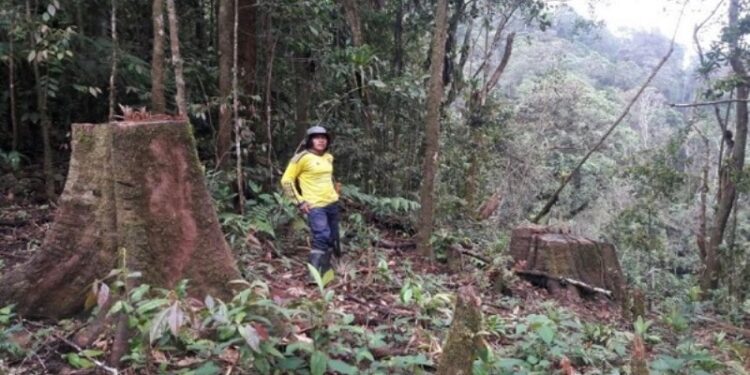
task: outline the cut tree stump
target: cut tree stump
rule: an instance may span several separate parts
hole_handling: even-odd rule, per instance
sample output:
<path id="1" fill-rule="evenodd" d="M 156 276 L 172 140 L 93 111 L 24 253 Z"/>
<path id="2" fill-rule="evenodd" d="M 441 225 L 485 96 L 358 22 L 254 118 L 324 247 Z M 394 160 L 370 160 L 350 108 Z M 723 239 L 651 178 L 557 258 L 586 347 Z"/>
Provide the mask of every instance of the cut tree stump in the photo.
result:
<path id="1" fill-rule="evenodd" d="M 565 284 L 568 288 L 575 288 L 591 293 L 600 293 L 620 301 L 624 297 L 625 289 L 624 277 L 613 245 L 593 240 L 540 225 L 529 224 L 516 227 L 511 233 L 510 252 L 516 264 L 516 273 L 522 276 L 542 278 L 553 293 L 561 289 L 561 284 Z M 569 293 L 578 293 L 571 289 Z"/>
<path id="2" fill-rule="evenodd" d="M 241 277 L 221 230 L 212 200 L 206 186 L 190 125 L 183 120 L 160 120 L 156 121 L 128 121 L 103 124 L 72 124 L 72 152 L 67 180 L 53 223 L 36 255 L 25 264 L 19 265 L 0 277 L 0 306 L 15 302 L 18 313 L 30 316 L 56 318 L 69 316 L 80 311 L 93 282 L 106 276 L 118 263 L 118 251 L 123 248 L 127 250 L 129 271 L 140 271 L 143 277 L 136 281 L 170 289 L 181 279 L 189 279 L 189 292 L 202 299 L 207 293 L 217 297 L 230 297 L 229 281 Z"/>

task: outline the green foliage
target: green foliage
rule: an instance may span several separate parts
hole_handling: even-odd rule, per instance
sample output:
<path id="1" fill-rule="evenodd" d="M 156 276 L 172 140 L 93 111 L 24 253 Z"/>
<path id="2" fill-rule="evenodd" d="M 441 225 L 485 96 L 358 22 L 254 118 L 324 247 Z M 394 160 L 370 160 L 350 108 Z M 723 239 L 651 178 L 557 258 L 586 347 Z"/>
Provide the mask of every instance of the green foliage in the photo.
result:
<path id="1" fill-rule="evenodd" d="M 16 171 L 20 168 L 23 155 L 17 151 L 10 150 L 12 151 L 5 152 L 0 148 L 0 167 L 4 167 Z"/>
<path id="2" fill-rule="evenodd" d="M 21 325 L 15 322 L 15 313 L 13 313 L 13 304 L 0 309 L 0 360 L 8 358 L 14 358 L 23 354 L 23 350 L 13 341 L 10 339 L 13 334 L 21 330 Z"/>
<path id="3" fill-rule="evenodd" d="M 381 197 L 361 192 L 358 187 L 351 185 L 343 185 L 342 191 L 343 196 L 365 205 L 377 215 L 382 217 L 391 216 L 396 216 L 413 213 L 419 209 L 419 203 L 411 200 L 400 197 Z"/>

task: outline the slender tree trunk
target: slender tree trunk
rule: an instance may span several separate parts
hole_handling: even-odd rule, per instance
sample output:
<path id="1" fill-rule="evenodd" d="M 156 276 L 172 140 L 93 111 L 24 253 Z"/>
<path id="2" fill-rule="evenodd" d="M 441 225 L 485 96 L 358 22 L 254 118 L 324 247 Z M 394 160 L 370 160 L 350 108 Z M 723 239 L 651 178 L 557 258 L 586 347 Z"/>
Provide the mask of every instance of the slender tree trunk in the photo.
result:
<path id="1" fill-rule="evenodd" d="M 153 44 L 151 68 L 151 102 L 152 112 L 156 114 L 162 114 L 166 112 L 166 104 L 164 90 L 164 41 L 165 37 L 164 26 L 164 0 L 153 0 L 152 8 L 153 26 Z"/>
<path id="2" fill-rule="evenodd" d="M 440 123 L 440 107 L 443 95 L 442 76 L 445 52 L 445 45 L 447 30 L 447 0 L 438 0 L 435 15 L 435 26 L 433 35 L 430 65 L 430 74 L 425 121 L 425 151 L 423 161 L 423 176 L 420 191 L 420 200 L 421 204 L 417 237 L 417 243 L 419 251 L 422 255 L 432 257 L 433 253 L 430 239 L 433 229 L 434 205 L 434 187 L 438 166 Z"/>
<path id="3" fill-rule="evenodd" d="M 230 151 L 232 136 L 232 113 L 229 106 L 229 99 L 232 92 L 232 73 L 233 41 L 232 27 L 234 17 L 232 4 L 232 0 L 220 0 L 218 14 L 218 29 L 219 37 L 218 41 L 219 67 L 219 95 L 220 99 L 219 114 L 219 127 L 216 145 L 216 153 L 217 167 L 221 168 L 229 165 L 228 160 L 230 156 Z"/>
<path id="4" fill-rule="evenodd" d="M 272 153 L 273 147 L 272 118 L 272 97 L 273 69 L 275 57 L 276 39 L 273 37 L 269 26 L 269 52 L 266 73 L 265 98 L 265 118 L 267 142 L 267 159 L 270 179 L 274 179 Z"/>
<path id="5" fill-rule="evenodd" d="M 179 115 L 183 117 L 187 118 L 188 114 L 186 99 L 185 84 L 183 72 L 183 61 L 181 57 L 179 45 L 179 39 L 178 20 L 174 0 L 167 0 L 168 16 L 169 19 L 170 43 L 175 73 L 176 93 L 176 97 L 175 97 Z"/>
<path id="6" fill-rule="evenodd" d="M 10 111 L 12 132 L 12 141 L 11 150 L 17 151 L 19 139 L 19 132 L 16 113 L 15 92 L 15 69 L 14 60 L 15 56 L 14 51 L 14 37 L 11 32 L 9 32 L 9 62 L 8 66 Z M 15 30 L 15 19 L 16 15 L 14 10 L 11 21 L 10 31 Z"/>
<path id="7" fill-rule="evenodd" d="M 403 32 L 403 0 L 397 0 L 397 9 L 393 29 L 394 41 L 393 60 L 392 64 L 393 74 L 397 76 L 401 75 L 403 71 L 403 42 L 402 38 Z"/>
<path id="8" fill-rule="evenodd" d="M 501 61 L 495 69 L 490 77 L 481 88 L 472 93 L 469 103 L 469 107 L 467 119 L 471 135 L 472 147 L 468 150 L 469 154 L 469 165 L 465 182 L 465 192 L 467 204 L 467 212 L 474 212 L 476 203 L 476 196 L 478 192 L 480 163 L 484 157 L 483 152 L 485 147 L 480 128 L 485 121 L 484 119 L 485 105 L 490 92 L 494 89 L 508 64 L 513 48 L 515 33 L 511 32 L 507 37 L 503 55 Z M 490 67 L 489 61 L 484 66 Z"/>
<path id="9" fill-rule="evenodd" d="M 705 152 L 706 152 L 703 169 L 702 170 L 702 185 L 700 189 L 700 204 L 699 229 L 697 239 L 697 243 L 699 250 L 699 255 L 702 262 L 704 262 L 706 257 L 707 223 L 707 194 L 709 189 L 708 184 L 708 180 L 710 156 L 710 146 L 707 137 L 703 136 Z"/>
<path id="10" fill-rule="evenodd" d="M 256 68 L 258 48 L 257 37 L 258 9 L 257 0 L 240 0 L 238 9 L 239 17 L 238 45 L 239 47 L 239 69 L 240 87 L 244 95 L 251 95 L 255 92 L 256 82 Z M 251 108 L 254 106 L 249 104 Z"/>
<path id="11" fill-rule="evenodd" d="M 232 112 L 234 123 L 236 168 L 238 199 L 240 214 L 244 214 L 245 197 L 243 184 L 244 178 L 242 171 L 242 163 L 240 143 L 241 137 L 242 120 L 239 115 L 239 96 L 238 73 L 238 47 L 237 43 L 238 37 L 238 0 L 233 0 L 233 15 L 232 54 Z"/>
<path id="12" fill-rule="evenodd" d="M 736 90 L 735 115 L 735 143 L 732 149 L 730 158 L 724 166 L 719 183 L 721 191 L 721 196 L 717 203 L 717 207 L 706 252 L 705 269 L 701 279 L 701 285 L 704 290 L 715 289 L 718 285 L 720 269 L 719 248 L 723 240 L 725 230 L 737 193 L 737 183 L 741 176 L 744 164 L 748 122 L 748 106 L 747 101 L 750 87 L 747 80 L 747 72 L 742 59 L 742 51 L 739 46 L 739 32 L 735 30 L 729 33 L 729 44 L 730 50 L 729 61 L 733 71 L 739 80 Z M 738 20 L 741 6 L 739 0 L 731 0 L 729 7 L 729 29 L 732 30 L 738 27 Z"/>
<path id="13" fill-rule="evenodd" d="M 53 159 L 50 135 L 51 122 L 47 110 L 47 87 L 42 84 L 42 77 L 38 60 L 35 58 L 32 62 L 32 66 L 35 82 L 35 90 L 37 103 L 37 110 L 40 117 L 39 121 L 43 145 L 43 172 L 45 180 L 45 192 L 46 198 L 50 201 L 54 201 L 55 195 L 54 174 L 52 164 Z M 31 3 L 27 0 L 26 3 L 26 14 L 28 22 L 31 22 Z M 34 41 L 36 36 L 32 33 L 29 38 L 30 44 L 30 48 L 34 49 L 33 39 Z"/>
<path id="14" fill-rule="evenodd" d="M 115 83 L 117 72 L 117 48 L 118 44 L 117 33 L 117 7 L 116 0 L 111 0 L 111 27 L 112 49 L 111 59 L 112 59 L 109 83 L 109 121 L 113 121 L 115 114 L 116 92 L 116 87 Z"/>

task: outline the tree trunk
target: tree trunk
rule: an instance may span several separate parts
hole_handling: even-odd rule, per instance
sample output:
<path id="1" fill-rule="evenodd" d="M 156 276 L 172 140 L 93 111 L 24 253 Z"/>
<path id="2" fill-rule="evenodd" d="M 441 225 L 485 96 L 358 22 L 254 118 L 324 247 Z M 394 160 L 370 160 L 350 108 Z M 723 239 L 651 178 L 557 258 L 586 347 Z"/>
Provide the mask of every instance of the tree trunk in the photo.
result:
<path id="1" fill-rule="evenodd" d="M 393 50 L 392 69 L 392 73 L 396 76 L 401 76 L 403 71 L 403 57 L 404 53 L 403 48 L 403 13 L 404 7 L 403 0 L 397 0 L 397 6 L 393 29 L 394 46 Z"/>
<path id="2" fill-rule="evenodd" d="M 256 66 L 258 45 L 256 36 L 257 32 L 258 8 L 257 0 L 239 0 L 239 33 L 237 43 L 239 47 L 240 85 L 242 92 L 246 95 L 253 95 L 256 87 Z"/>
<path id="3" fill-rule="evenodd" d="M 54 201 L 55 197 L 55 193 L 54 174 L 52 168 L 52 162 L 53 158 L 51 145 L 50 134 L 51 121 L 48 116 L 47 109 L 47 88 L 42 83 L 42 78 L 37 57 L 31 62 L 35 83 L 35 89 L 37 109 L 40 117 L 39 122 L 43 146 L 43 172 L 45 183 L 45 195 L 48 201 Z M 25 4 L 27 22 L 32 23 L 31 6 L 30 2 L 27 0 Z M 34 50 L 35 33 L 30 32 L 29 37 L 30 48 Z"/>
<path id="4" fill-rule="evenodd" d="M 433 253 L 430 241 L 433 229 L 434 203 L 434 187 L 438 166 L 440 122 L 440 106 L 443 95 L 442 75 L 445 51 L 445 46 L 447 26 L 447 0 L 438 0 L 436 11 L 435 27 L 433 37 L 429 84 L 427 102 L 427 112 L 425 118 L 425 152 L 423 160 L 423 176 L 420 191 L 420 200 L 421 204 L 417 237 L 418 250 L 422 255 L 431 257 Z"/>
<path id="5" fill-rule="evenodd" d="M 45 180 L 45 194 L 48 201 L 54 201 L 55 197 L 55 188 L 54 173 L 52 165 L 53 157 L 50 136 L 51 123 L 47 109 L 47 88 L 42 83 L 42 78 L 39 67 L 39 63 L 35 59 L 32 63 L 35 80 L 35 87 L 37 103 L 37 108 L 40 117 L 39 121 L 43 145 L 43 172 Z"/>
<path id="6" fill-rule="evenodd" d="M 232 101 L 232 116 L 234 125 L 235 143 L 236 180 L 237 186 L 239 212 L 242 216 L 244 212 L 245 198 L 243 185 L 244 177 L 242 169 L 241 146 L 241 140 L 242 120 L 239 115 L 239 96 L 238 73 L 238 47 L 237 43 L 238 39 L 238 0 L 233 0 L 232 17 L 233 32 L 232 35 L 232 85 L 231 89 Z"/>
<path id="7" fill-rule="evenodd" d="M 231 152 L 232 130 L 232 112 L 229 103 L 229 99 L 232 93 L 232 67 L 233 45 L 233 22 L 234 14 L 231 0 L 219 0 L 218 21 L 219 87 L 220 106 L 219 107 L 219 128 L 216 143 L 216 153 L 217 167 L 223 168 L 229 165 L 229 160 Z"/>
<path id="8" fill-rule="evenodd" d="M 179 115 L 183 117 L 187 118 L 188 114 L 186 99 L 185 84 L 183 70 L 183 63 L 180 52 L 179 43 L 179 35 L 178 22 L 174 0 L 167 0 L 167 6 L 169 22 L 170 36 L 170 44 L 175 73 L 176 93 L 176 97 L 175 97 Z"/>
<path id="9" fill-rule="evenodd" d="M 116 0 L 111 0 L 111 36 L 112 40 L 111 69 L 109 83 L 109 113 L 108 115 L 109 121 L 113 121 L 115 114 L 116 92 L 116 85 L 115 83 L 117 71 L 117 48 L 118 42 L 116 25 L 117 27 L 117 13 Z"/>
<path id="10" fill-rule="evenodd" d="M 19 139 L 17 117 L 16 113 L 15 90 L 15 68 L 14 61 L 15 57 L 14 52 L 14 37 L 10 31 L 8 36 L 9 44 L 9 59 L 8 67 L 10 111 L 10 117 L 12 133 L 12 138 L 11 151 L 17 151 Z M 11 23 L 10 30 L 15 30 L 15 20 L 16 14 L 14 10 L 11 16 Z"/>
<path id="11" fill-rule="evenodd" d="M 158 114 L 162 114 L 166 112 L 166 106 L 164 90 L 164 41 L 165 37 L 164 30 L 164 19 L 163 10 L 164 0 L 153 0 L 152 10 L 153 24 L 153 44 L 151 68 L 151 101 L 152 113 Z"/>
<path id="12" fill-rule="evenodd" d="M 482 344 L 481 336 L 478 334 L 482 327 L 481 300 L 471 286 L 460 287 L 456 297 L 456 305 L 453 316 L 453 321 L 444 346 L 437 370 L 437 375 L 472 375 L 472 365 Z"/>
<path id="13" fill-rule="evenodd" d="M 705 269 L 701 279 L 701 285 L 704 291 L 718 287 L 718 278 L 720 269 L 719 248 L 723 240 L 725 230 L 737 193 L 737 183 L 743 170 L 744 164 L 748 122 L 748 92 L 750 87 L 747 81 L 747 72 L 742 60 L 742 51 L 739 46 L 739 32 L 735 30 L 729 33 L 729 40 L 730 52 L 729 61 L 733 71 L 739 80 L 736 90 L 736 110 L 735 143 L 729 160 L 724 166 L 720 178 L 719 185 L 720 193 L 708 243 L 706 247 Z M 738 18 L 741 6 L 739 0 L 731 0 L 729 8 L 729 29 L 732 30 L 738 27 Z"/>
<path id="14" fill-rule="evenodd" d="M 194 140 L 187 123 L 182 121 L 159 121 L 155 122 L 118 122 L 107 124 L 74 124 L 72 128 L 72 151 L 68 177 L 53 224 L 46 236 L 41 249 L 29 262 L 18 266 L 0 278 L 0 305 L 16 303 L 18 312 L 25 315 L 58 318 L 72 315 L 83 308 L 86 294 L 93 282 L 102 279 L 117 264 L 119 248 L 127 249 L 130 270 L 143 272 L 140 281 L 155 286 L 170 288 L 182 279 L 190 279 L 190 294 L 201 297 L 208 294 L 224 298 L 230 296 L 227 282 L 240 277 L 231 253 L 220 229 L 218 219 L 205 183 Z"/>

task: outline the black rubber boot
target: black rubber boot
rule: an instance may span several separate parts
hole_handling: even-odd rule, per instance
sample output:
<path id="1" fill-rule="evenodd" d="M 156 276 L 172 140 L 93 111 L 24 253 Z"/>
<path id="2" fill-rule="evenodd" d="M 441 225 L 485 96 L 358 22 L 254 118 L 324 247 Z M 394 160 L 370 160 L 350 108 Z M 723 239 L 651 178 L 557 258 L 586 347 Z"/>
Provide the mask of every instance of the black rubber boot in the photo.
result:
<path id="1" fill-rule="evenodd" d="M 333 242 L 332 251 L 333 255 L 337 258 L 341 258 L 342 255 L 340 241 L 339 239 L 335 239 Z"/>
<path id="2" fill-rule="evenodd" d="M 309 258 L 309 263 L 314 266 L 319 273 L 321 277 L 330 269 L 330 253 L 325 251 L 316 249 L 312 249 Z"/>

